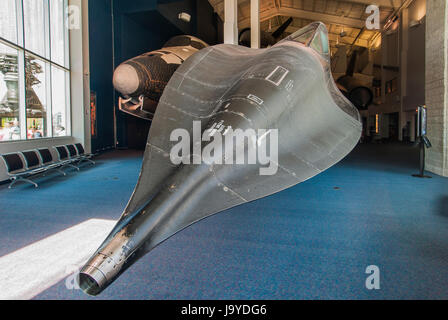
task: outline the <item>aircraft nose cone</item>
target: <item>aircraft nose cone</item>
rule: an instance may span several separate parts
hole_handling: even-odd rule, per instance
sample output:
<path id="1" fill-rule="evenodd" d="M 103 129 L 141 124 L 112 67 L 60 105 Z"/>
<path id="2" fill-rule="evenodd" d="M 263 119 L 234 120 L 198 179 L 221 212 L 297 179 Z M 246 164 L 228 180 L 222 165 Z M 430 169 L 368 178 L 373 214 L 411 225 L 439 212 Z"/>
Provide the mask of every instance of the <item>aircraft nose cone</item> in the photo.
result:
<path id="1" fill-rule="evenodd" d="M 124 63 L 117 67 L 114 73 L 113 78 L 113 84 L 116 90 L 120 92 L 123 96 L 131 95 L 136 92 L 139 86 L 139 78 L 137 72 L 134 67 L 128 64 Z"/>

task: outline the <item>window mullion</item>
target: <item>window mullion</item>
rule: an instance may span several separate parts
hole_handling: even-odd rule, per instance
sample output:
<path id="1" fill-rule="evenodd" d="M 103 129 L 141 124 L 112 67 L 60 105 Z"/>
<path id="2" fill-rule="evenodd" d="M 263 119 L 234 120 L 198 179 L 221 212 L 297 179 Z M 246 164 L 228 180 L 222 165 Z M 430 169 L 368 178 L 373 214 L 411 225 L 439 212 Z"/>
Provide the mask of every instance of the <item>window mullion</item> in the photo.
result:
<path id="1" fill-rule="evenodd" d="M 66 116 L 66 121 L 65 125 L 66 129 L 66 134 L 70 136 L 72 135 L 71 130 L 72 130 L 71 115 L 71 110 L 72 112 L 71 105 L 71 74 L 68 70 L 67 72 L 65 72 L 66 85 L 65 89 L 66 95 L 66 110 L 65 108 Z"/>
<path id="2" fill-rule="evenodd" d="M 46 99 L 47 103 L 46 108 L 46 133 L 47 137 L 53 137 L 52 112 L 52 78 L 51 74 L 52 72 L 52 68 L 51 63 L 45 63 L 45 69 L 46 93 L 47 97 Z M 50 15 L 51 5 L 49 0 L 44 1 L 44 5 L 45 19 L 44 17 L 45 25 L 45 31 L 46 51 L 46 55 L 50 61 L 52 60 L 51 31 L 50 27 L 51 23 L 51 13 Z"/>
<path id="3" fill-rule="evenodd" d="M 24 47 L 24 30 L 23 11 L 23 0 L 16 0 L 16 16 L 17 22 L 16 20 L 17 34 L 17 45 L 21 47 Z"/>
<path id="4" fill-rule="evenodd" d="M 46 131 L 47 137 L 51 137 L 53 136 L 52 113 L 52 83 L 51 68 L 52 70 L 51 64 L 47 63 L 45 65 L 46 75 L 45 73 L 46 79 L 45 77 L 46 85 L 47 104 L 46 109 Z"/>
<path id="5" fill-rule="evenodd" d="M 18 60 L 19 82 L 18 86 L 20 99 L 19 100 L 19 116 L 20 136 L 21 140 L 27 140 L 27 126 L 26 103 L 26 83 L 25 79 L 26 75 L 25 66 L 25 53 L 23 49 L 18 49 Z M 23 0 L 16 0 L 17 36 L 17 44 L 23 48 L 25 47 L 25 38 L 24 21 Z"/>
<path id="6" fill-rule="evenodd" d="M 71 69 L 70 66 L 70 58 L 69 60 L 70 54 L 69 56 L 70 48 L 70 36 L 68 22 L 68 0 L 64 0 L 64 15 L 63 13 L 64 18 L 63 21 L 65 33 L 65 66 L 67 69 Z"/>
<path id="7" fill-rule="evenodd" d="M 56 62 L 50 60 L 30 50 L 26 49 L 26 52 L 30 54 L 43 61 L 50 63 L 55 66 L 66 71 L 70 71 L 71 70 L 67 67 L 61 65 Z M 11 47 L 19 50 L 23 50 L 25 48 L 9 41 L 8 40 L 1 37 L 0 38 L 0 43 L 2 43 Z"/>
<path id="8" fill-rule="evenodd" d="M 18 84 L 20 100 L 19 101 L 19 115 L 20 137 L 21 140 L 27 140 L 27 126 L 26 103 L 26 83 L 25 79 L 26 75 L 25 68 L 25 54 L 24 50 L 18 50 L 18 55 L 19 85 Z"/>
<path id="9" fill-rule="evenodd" d="M 43 7 L 44 17 L 44 36 L 45 48 L 45 52 L 44 57 L 50 60 L 51 60 L 51 36 L 50 31 L 51 33 L 50 26 L 50 9 L 49 0 L 44 0 L 43 3 L 44 9 Z"/>

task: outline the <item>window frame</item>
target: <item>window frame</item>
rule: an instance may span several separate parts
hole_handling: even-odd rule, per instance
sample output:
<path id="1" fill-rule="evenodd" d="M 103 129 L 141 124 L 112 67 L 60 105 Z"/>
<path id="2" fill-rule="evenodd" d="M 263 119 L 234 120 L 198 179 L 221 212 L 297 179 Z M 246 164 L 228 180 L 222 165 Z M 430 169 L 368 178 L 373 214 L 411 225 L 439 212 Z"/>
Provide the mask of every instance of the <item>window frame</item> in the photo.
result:
<path id="1" fill-rule="evenodd" d="M 24 0 L 15 0 L 17 43 L 11 41 L 0 36 L 0 44 L 18 52 L 18 68 L 19 79 L 18 83 L 20 139 L 0 141 L 0 144 L 15 142 L 21 142 L 72 137 L 72 124 L 71 120 L 72 102 L 71 82 L 72 82 L 70 34 L 67 20 L 68 14 L 69 0 L 63 0 L 64 55 L 64 65 L 54 60 L 53 61 L 52 50 L 51 5 L 52 0 L 43 0 L 44 20 L 44 27 L 45 51 L 48 57 L 42 55 L 26 48 L 24 8 Z M 48 134 L 41 138 L 28 138 L 28 124 L 26 97 L 26 85 L 25 81 L 26 75 L 26 55 L 31 56 L 48 65 L 45 71 L 46 101 L 46 126 L 45 130 Z M 64 72 L 65 76 L 65 135 L 55 136 L 53 124 L 53 98 L 54 94 L 53 77 L 53 67 Z"/>

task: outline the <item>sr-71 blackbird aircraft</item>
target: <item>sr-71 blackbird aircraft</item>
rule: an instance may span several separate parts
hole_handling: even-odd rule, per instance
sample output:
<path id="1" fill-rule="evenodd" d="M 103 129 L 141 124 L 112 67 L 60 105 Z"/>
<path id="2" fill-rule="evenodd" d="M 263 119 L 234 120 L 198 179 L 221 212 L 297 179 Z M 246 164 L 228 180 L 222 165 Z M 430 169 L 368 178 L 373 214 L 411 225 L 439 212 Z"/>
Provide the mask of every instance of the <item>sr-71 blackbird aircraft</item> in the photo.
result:
<path id="1" fill-rule="evenodd" d="M 362 127 L 358 111 L 337 88 L 330 72 L 328 33 L 324 24 L 316 22 L 300 30 L 268 49 L 251 49 L 240 46 L 223 44 L 204 48 L 185 61 L 172 76 L 159 102 L 151 127 L 139 179 L 131 198 L 118 222 L 103 243 L 81 270 L 79 280 L 81 288 L 90 295 L 98 295 L 136 261 L 162 242 L 195 222 L 232 207 L 267 196 L 298 184 L 324 171 L 344 158 L 358 142 Z M 274 144 L 273 134 L 268 140 L 265 132 L 277 132 L 278 140 L 277 148 L 267 148 L 278 153 L 272 162 L 278 169 L 268 176 L 260 173 L 265 164 L 229 164 L 222 160 L 228 154 L 216 152 L 211 160 L 198 163 L 187 161 L 177 164 L 172 161 L 172 150 L 179 142 L 172 139 L 175 130 L 183 130 L 191 136 L 196 135 L 194 122 L 200 122 L 199 133 L 210 138 L 209 142 L 191 142 L 188 159 L 193 160 L 198 157 L 213 143 L 212 138 L 218 127 L 225 135 L 229 128 L 265 133 L 245 140 L 242 147 L 235 143 L 232 150 L 236 156 L 264 142 Z"/>

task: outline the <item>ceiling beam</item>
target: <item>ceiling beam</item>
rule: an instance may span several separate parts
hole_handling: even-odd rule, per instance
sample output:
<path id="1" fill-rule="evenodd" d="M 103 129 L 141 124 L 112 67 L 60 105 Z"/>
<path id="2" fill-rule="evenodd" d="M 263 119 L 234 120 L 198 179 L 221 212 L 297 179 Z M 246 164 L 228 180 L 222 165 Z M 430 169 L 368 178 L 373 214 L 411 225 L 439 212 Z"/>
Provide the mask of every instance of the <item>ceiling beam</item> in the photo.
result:
<path id="1" fill-rule="evenodd" d="M 357 28 L 361 28 L 365 26 L 366 21 L 363 19 L 357 19 L 344 17 L 336 15 L 322 13 L 291 8 L 281 7 L 283 8 L 278 9 L 279 15 L 290 16 L 296 18 L 311 20 L 316 21 L 321 21 L 327 24 L 332 24 L 343 25 L 348 27 Z"/>
<path id="2" fill-rule="evenodd" d="M 354 42 L 356 38 L 354 37 L 349 36 L 341 37 L 337 34 L 333 33 L 329 33 L 328 36 L 330 42 L 335 42 L 339 40 L 339 44 L 344 45 L 350 45 Z M 356 45 L 359 46 L 366 47 L 370 47 L 370 41 L 365 39 L 359 39 L 356 41 Z M 301 28 L 293 27 L 288 27 L 286 31 L 288 33 L 293 33 Z"/>
<path id="3" fill-rule="evenodd" d="M 343 0 L 339 2 L 345 2 L 361 4 L 366 5 L 376 5 L 380 7 L 387 8 L 391 8 L 395 9 L 399 8 L 402 4 L 404 0 Z"/>
<path id="4" fill-rule="evenodd" d="M 351 45 L 355 40 L 355 38 L 351 37 L 342 37 L 344 38 L 339 37 L 339 44 L 342 45 Z M 356 43 L 354 44 L 357 46 L 365 47 L 369 47 L 369 41 L 364 39 L 357 39 Z M 332 41 L 336 42 L 338 38 L 338 35 L 334 34 L 329 34 L 329 40 Z"/>
<path id="5" fill-rule="evenodd" d="M 260 22 L 262 22 L 270 19 L 278 15 L 278 9 L 269 9 L 264 11 L 262 10 L 261 9 L 260 16 Z M 238 25 L 239 23 L 239 28 L 242 29 L 250 27 L 250 17 L 239 20 Z"/>
<path id="6" fill-rule="evenodd" d="M 332 24 L 343 25 L 349 27 L 361 29 L 365 26 L 366 21 L 362 19 L 355 19 L 351 18 L 343 17 L 336 15 L 327 14 L 304 10 L 291 8 L 282 7 L 280 8 L 275 8 L 271 9 L 261 12 L 260 17 L 261 22 L 268 20 L 276 16 L 283 16 L 309 20 L 316 21 L 321 21 L 327 24 Z M 246 28 L 250 26 L 250 19 L 246 18 L 239 21 L 239 28 Z"/>

